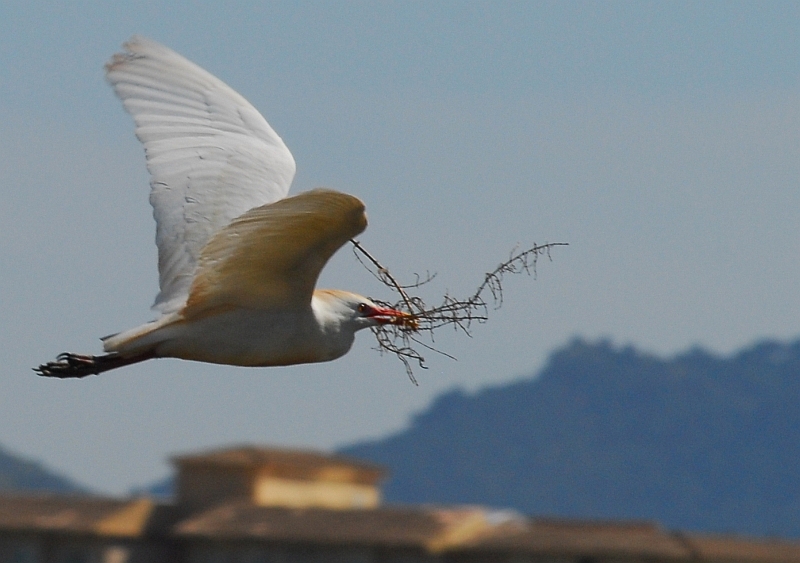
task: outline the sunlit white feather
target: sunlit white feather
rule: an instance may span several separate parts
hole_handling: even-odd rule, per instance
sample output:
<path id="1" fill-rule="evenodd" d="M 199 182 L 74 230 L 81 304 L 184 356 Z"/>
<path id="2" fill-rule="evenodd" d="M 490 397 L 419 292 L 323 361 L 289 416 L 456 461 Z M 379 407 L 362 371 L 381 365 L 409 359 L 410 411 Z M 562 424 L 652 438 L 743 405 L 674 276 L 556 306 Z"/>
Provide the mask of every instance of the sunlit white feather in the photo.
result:
<path id="1" fill-rule="evenodd" d="M 157 225 L 156 240 L 159 252 L 159 274 L 160 292 L 153 307 L 165 315 L 180 310 L 186 301 L 201 251 L 213 235 L 236 218 L 252 208 L 276 201 L 286 196 L 295 172 L 295 162 L 287 147 L 255 108 L 233 89 L 203 69 L 162 45 L 141 37 L 133 37 L 125 46 L 126 52 L 115 56 L 107 66 L 107 78 L 136 123 L 136 134 L 145 147 L 148 169 L 151 175 L 151 200 Z"/>

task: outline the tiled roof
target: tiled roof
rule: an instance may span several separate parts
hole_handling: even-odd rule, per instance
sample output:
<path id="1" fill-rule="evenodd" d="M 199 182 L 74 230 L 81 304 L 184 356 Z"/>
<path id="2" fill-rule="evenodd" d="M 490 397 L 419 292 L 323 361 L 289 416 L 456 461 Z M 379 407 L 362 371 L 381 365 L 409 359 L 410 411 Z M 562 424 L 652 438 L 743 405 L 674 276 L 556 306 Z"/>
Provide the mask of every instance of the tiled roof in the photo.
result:
<path id="1" fill-rule="evenodd" d="M 423 506 L 351 510 L 297 509 L 255 506 L 246 502 L 232 502 L 190 514 L 181 513 L 181 509 L 171 505 L 158 505 L 147 499 L 124 500 L 77 496 L 36 495 L 0 495 L 0 532 L 43 532 L 136 538 L 159 537 L 185 540 L 262 541 L 272 543 L 301 543 L 321 545 L 367 545 L 391 548 L 411 548 L 431 552 L 482 554 L 524 554 L 542 557 L 596 557 L 645 560 L 728 563 L 800 563 L 800 543 L 782 540 L 749 538 L 740 536 L 715 536 L 669 532 L 650 522 L 604 522 L 527 519 L 513 513 L 495 512 L 479 507 L 442 508 Z"/>
<path id="2" fill-rule="evenodd" d="M 160 526 L 164 520 L 169 507 L 160 507 L 148 499 L 125 500 L 78 496 L 42 495 L 2 495 L 0 499 L 0 530 L 33 530 L 66 533 L 91 534 L 109 536 L 135 537 L 143 534 L 145 530 Z"/>
<path id="3" fill-rule="evenodd" d="M 377 465 L 337 455 L 330 455 L 317 452 L 292 449 L 267 448 L 251 446 L 243 446 L 209 451 L 197 454 L 178 456 L 172 458 L 173 462 L 180 466 L 197 465 L 233 466 L 252 467 L 288 466 L 306 470 L 314 470 L 337 467 L 353 469 L 371 476 L 376 481 L 384 477 L 387 472 L 385 468 Z"/>
<path id="4" fill-rule="evenodd" d="M 510 551 L 550 555 L 589 556 L 619 556 L 656 557 L 662 559 L 688 559 L 692 554 L 682 541 L 653 523 L 645 522 L 607 522 L 540 520 L 530 520 L 526 525 L 517 524 L 497 529 L 491 535 L 462 544 L 459 548 L 485 552 L 506 552 Z"/>
<path id="5" fill-rule="evenodd" d="M 198 537 L 220 539 L 245 539 L 270 541 L 303 542 L 415 547 L 436 550 L 445 547 L 451 537 L 457 537 L 460 532 L 471 530 L 478 516 L 482 520 L 483 511 L 468 508 L 452 510 L 429 508 L 386 508 L 363 510 L 296 509 L 254 506 L 245 502 L 222 505 L 184 520 L 176 526 L 175 533 L 182 537 Z"/>
<path id="6" fill-rule="evenodd" d="M 786 540 L 745 538 L 738 536 L 718 536 L 687 534 L 682 534 L 684 539 L 698 557 L 703 559 L 720 561 L 762 563 L 771 562 L 800 562 L 800 542 L 791 542 Z"/>

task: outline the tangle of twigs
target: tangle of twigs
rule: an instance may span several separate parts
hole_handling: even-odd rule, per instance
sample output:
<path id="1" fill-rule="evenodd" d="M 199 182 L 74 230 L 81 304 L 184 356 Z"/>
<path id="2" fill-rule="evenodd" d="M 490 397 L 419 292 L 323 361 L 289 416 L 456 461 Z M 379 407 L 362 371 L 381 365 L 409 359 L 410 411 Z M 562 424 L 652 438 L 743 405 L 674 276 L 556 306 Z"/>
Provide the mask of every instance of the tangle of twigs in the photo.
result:
<path id="1" fill-rule="evenodd" d="M 436 275 L 430 273 L 423 277 L 418 275 L 414 283 L 403 285 L 397 282 L 390 272 L 356 240 L 351 240 L 355 256 L 367 270 L 383 284 L 399 294 L 400 299 L 394 303 L 375 300 L 379 304 L 410 314 L 408 318 L 396 324 L 384 324 L 371 328 L 377 339 L 379 351 L 395 354 L 401 361 L 411 382 L 418 385 L 413 372 L 413 364 L 426 370 L 425 359 L 415 346 L 424 348 L 455 360 L 455 358 L 419 340 L 416 335 L 426 331 L 432 339 L 434 330 L 449 325 L 471 337 L 472 323 L 483 323 L 487 321 L 490 308 L 499 309 L 503 303 L 502 280 L 506 274 L 526 273 L 535 277 L 537 262 L 540 256 L 550 257 L 551 249 L 557 246 L 565 246 L 569 243 L 549 243 L 533 246 L 522 251 L 515 248 L 510 254 L 509 258 L 484 276 L 484 280 L 473 294 L 462 300 L 445 293 L 441 305 L 429 308 L 421 297 L 410 295 L 408 291 L 429 283 Z"/>

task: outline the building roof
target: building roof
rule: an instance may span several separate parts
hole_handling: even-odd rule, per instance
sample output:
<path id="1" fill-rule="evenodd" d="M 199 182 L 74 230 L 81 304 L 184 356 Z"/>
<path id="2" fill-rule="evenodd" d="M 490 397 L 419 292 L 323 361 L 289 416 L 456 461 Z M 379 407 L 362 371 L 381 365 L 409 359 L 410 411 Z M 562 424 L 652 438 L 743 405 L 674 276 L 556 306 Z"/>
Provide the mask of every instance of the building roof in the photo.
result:
<path id="1" fill-rule="evenodd" d="M 494 533 L 463 544 L 459 548 L 482 552 L 521 552 L 542 555 L 565 555 L 574 556 L 649 557 L 663 559 L 687 559 L 693 554 L 681 540 L 654 523 L 648 522 L 607 522 L 534 519 L 522 525 L 517 522 L 512 526 L 497 528 Z"/>
<path id="2" fill-rule="evenodd" d="M 157 504 L 148 499 L 125 500 L 80 496 L 0 494 L 0 532 L 37 532 L 134 538 L 160 537 L 173 540 L 236 541 L 322 545 L 354 545 L 414 549 L 431 553 L 524 554 L 542 557 L 601 557 L 606 559 L 730 563 L 779 563 L 800 562 L 800 543 L 783 540 L 679 533 L 668 531 L 651 522 L 606 522 L 530 519 L 512 513 L 493 511 L 478 507 L 449 508 L 426 506 L 397 507 L 356 510 L 297 509 L 255 506 L 245 501 L 236 501 L 189 513 L 173 505 Z"/>
<path id="3" fill-rule="evenodd" d="M 185 539 L 224 540 L 246 540 L 278 542 L 349 545 L 353 544 L 416 548 L 432 551 L 439 551 L 483 530 L 488 524 L 483 509 L 467 507 L 453 509 L 428 507 L 361 509 L 354 510 L 298 509 L 256 506 L 246 501 L 234 501 L 208 509 L 186 514 L 173 505 L 159 505 L 148 499 L 123 500 L 78 496 L 38 495 L 34 496 L 0 495 L 0 531 L 34 531 L 55 533 L 123 537 L 168 536 Z"/>
<path id="4" fill-rule="evenodd" d="M 198 537 L 229 540 L 242 539 L 276 542 L 309 542 L 327 544 L 344 544 L 377 545 L 389 547 L 409 547 L 435 551 L 443 549 L 460 536 L 480 530 L 485 526 L 484 511 L 476 508 L 449 509 L 426 507 L 402 508 L 382 508 L 366 510 L 328 510 L 316 508 L 300 509 L 255 506 L 245 502 L 235 502 L 213 508 L 182 521 L 175 528 L 176 535 L 183 537 Z"/>
<path id="5" fill-rule="evenodd" d="M 696 556 L 702 559 L 721 561 L 763 563 L 770 562 L 800 562 L 800 543 L 771 538 L 747 538 L 732 535 L 724 536 L 689 534 L 681 534 Z"/>
<path id="6" fill-rule="evenodd" d="M 389 473 L 384 467 L 374 464 L 341 456 L 305 450 L 255 447 L 257 446 L 241 446 L 208 451 L 197 454 L 176 456 L 171 459 L 179 468 L 196 466 L 235 467 L 257 470 L 278 476 L 296 477 L 299 475 L 307 478 L 338 480 L 336 476 L 345 475 L 348 481 L 353 475 L 360 481 L 375 484 Z"/>
<path id="7" fill-rule="evenodd" d="M 156 505 L 152 500 L 143 498 L 131 500 L 110 499 L 85 496 L 43 495 L 0 495 L 0 530 L 11 531 L 38 531 L 122 537 L 138 537 L 152 530 L 164 527 L 171 519 L 172 507 Z"/>

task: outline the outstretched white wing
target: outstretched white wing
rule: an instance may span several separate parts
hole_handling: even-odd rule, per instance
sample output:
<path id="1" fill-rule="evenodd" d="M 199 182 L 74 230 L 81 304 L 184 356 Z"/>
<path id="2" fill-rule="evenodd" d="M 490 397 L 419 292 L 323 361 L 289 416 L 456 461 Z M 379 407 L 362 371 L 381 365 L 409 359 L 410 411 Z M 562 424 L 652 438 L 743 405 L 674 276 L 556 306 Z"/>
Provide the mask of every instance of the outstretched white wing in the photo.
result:
<path id="1" fill-rule="evenodd" d="M 108 80 L 135 121 L 137 137 L 144 145 L 148 169 L 151 175 L 151 201 L 157 226 L 156 241 L 159 253 L 160 292 L 153 307 L 165 314 L 180 309 L 186 301 L 202 249 L 213 235 L 236 218 L 252 208 L 274 202 L 286 196 L 295 172 L 295 162 L 287 147 L 256 109 L 239 94 L 208 72 L 169 49 L 149 39 L 135 36 L 123 46 L 126 51 L 114 56 L 106 66 Z"/>

